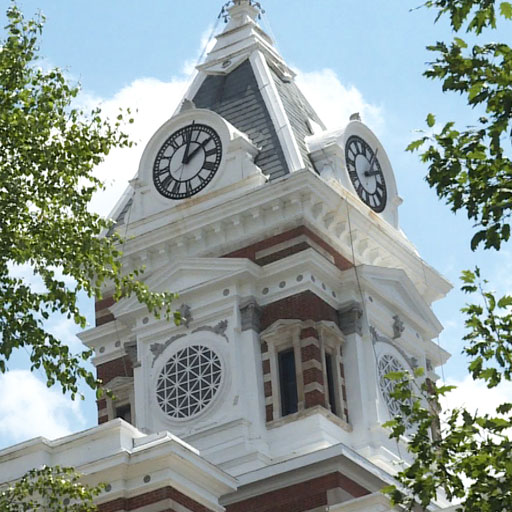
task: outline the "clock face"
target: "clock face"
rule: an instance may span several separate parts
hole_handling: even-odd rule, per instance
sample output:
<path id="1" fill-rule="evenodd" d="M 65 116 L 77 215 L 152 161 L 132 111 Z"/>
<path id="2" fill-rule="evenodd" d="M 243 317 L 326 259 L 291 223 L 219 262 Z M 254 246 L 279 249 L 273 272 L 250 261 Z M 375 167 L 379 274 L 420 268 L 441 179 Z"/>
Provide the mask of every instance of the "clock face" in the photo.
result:
<path id="1" fill-rule="evenodd" d="M 220 165 L 222 154 L 222 144 L 219 136 L 210 126 L 193 123 L 174 132 L 164 143 L 158 152 L 153 167 L 153 180 L 156 188 L 160 194 L 171 199 L 183 199 L 193 196 L 206 187 L 214 177 Z"/>
<path id="2" fill-rule="evenodd" d="M 387 199 L 387 191 L 384 177 L 380 163 L 377 157 L 378 149 L 373 151 L 369 144 L 359 136 L 353 135 L 347 140 L 345 148 L 345 156 L 348 172 L 355 190 L 364 203 L 378 213 L 382 212 L 385 208 Z"/>

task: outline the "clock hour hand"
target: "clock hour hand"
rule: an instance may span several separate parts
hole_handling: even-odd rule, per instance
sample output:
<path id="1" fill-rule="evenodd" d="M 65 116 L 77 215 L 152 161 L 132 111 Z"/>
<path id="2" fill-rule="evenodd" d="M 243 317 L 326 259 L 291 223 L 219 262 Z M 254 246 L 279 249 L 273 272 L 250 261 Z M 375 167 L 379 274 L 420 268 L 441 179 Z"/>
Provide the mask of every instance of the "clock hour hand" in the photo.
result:
<path id="1" fill-rule="evenodd" d="M 197 153 L 200 149 L 204 149 L 204 145 L 205 146 L 211 141 L 211 137 L 209 137 L 209 138 L 200 143 L 192 152 L 184 163 L 188 163 Z"/>

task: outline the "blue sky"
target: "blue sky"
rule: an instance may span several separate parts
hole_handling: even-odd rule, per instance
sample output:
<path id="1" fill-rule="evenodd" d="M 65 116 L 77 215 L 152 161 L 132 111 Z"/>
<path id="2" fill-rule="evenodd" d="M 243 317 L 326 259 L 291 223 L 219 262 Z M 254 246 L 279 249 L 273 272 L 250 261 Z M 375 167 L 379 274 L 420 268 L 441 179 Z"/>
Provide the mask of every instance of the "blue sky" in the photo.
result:
<path id="1" fill-rule="evenodd" d="M 461 97 L 443 94 L 438 83 L 425 80 L 421 75 L 430 56 L 424 47 L 450 35 L 446 23 L 433 24 L 435 13 L 424 9 L 410 10 L 418 5 L 415 1 L 261 0 L 266 12 L 261 26 L 276 38 L 277 49 L 298 73 L 299 85 L 327 124 L 333 126 L 346 124 L 350 112 L 361 111 L 364 120 L 379 136 L 393 164 L 399 191 L 404 200 L 400 210 L 400 225 L 426 261 L 448 278 L 456 289 L 434 308 L 445 328 L 439 343 L 455 356 L 444 368 L 446 378 L 463 382 L 462 396 L 475 395 L 476 390 L 465 378 L 465 367 L 461 356 L 463 328 L 459 310 L 466 300 L 457 289 L 460 270 L 479 264 L 490 281 L 503 292 L 512 289 L 512 261 L 509 244 L 498 254 L 472 253 L 469 248 L 472 226 L 463 215 L 454 216 L 428 187 L 423 178 L 425 171 L 416 155 L 405 153 L 404 149 L 415 136 L 414 129 L 425 127 L 424 119 L 429 112 L 437 112 L 440 123 L 451 118 L 470 125 L 475 114 L 467 110 Z M 95 207 L 106 215 L 136 170 L 144 142 L 173 112 L 191 77 L 191 73 L 214 26 L 223 0 L 153 0 L 149 2 L 110 0 L 71 1 L 67 0 L 25 0 L 18 3 L 27 16 L 42 10 L 47 18 L 41 45 L 44 65 L 64 68 L 72 80 L 79 80 L 83 88 L 81 102 L 88 107 L 101 103 L 105 112 L 114 114 L 119 106 L 140 108 L 131 134 L 140 144 L 132 153 L 113 154 L 97 173 L 109 183 L 108 192 L 96 199 Z M 11 363 L 12 374 L 0 379 L 0 418 L 12 418 L 9 422 L 0 419 L 0 447 L 40 434 L 50 437 L 95 425 L 96 416 L 92 394 L 87 392 L 87 402 L 71 405 L 59 395 L 58 390 L 46 390 L 43 384 L 27 379 L 23 354 Z M 73 344 L 75 328 L 56 317 L 52 322 L 55 329 Z M 21 393 L 47 405 L 45 409 L 31 411 L 28 401 L 19 406 Z M 35 425 L 22 414 L 48 418 Z M 491 37 L 510 41 L 510 34 L 504 30 Z M 93 303 L 83 301 L 93 322 Z M 223 29 L 221 20 L 216 31 Z"/>

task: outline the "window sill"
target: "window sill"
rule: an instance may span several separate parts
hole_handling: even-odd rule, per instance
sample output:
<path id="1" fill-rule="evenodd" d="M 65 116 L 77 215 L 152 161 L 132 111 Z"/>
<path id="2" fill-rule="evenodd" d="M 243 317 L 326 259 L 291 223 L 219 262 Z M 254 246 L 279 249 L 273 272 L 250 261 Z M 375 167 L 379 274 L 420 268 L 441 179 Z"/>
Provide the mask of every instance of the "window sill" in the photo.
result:
<path id="1" fill-rule="evenodd" d="M 308 409 L 276 419 L 266 423 L 267 428 L 270 429 L 276 428 L 286 424 L 306 418 L 314 415 L 319 414 L 331 421 L 344 430 L 348 432 L 352 432 L 352 426 L 322 406 L 318 405 Z"/>

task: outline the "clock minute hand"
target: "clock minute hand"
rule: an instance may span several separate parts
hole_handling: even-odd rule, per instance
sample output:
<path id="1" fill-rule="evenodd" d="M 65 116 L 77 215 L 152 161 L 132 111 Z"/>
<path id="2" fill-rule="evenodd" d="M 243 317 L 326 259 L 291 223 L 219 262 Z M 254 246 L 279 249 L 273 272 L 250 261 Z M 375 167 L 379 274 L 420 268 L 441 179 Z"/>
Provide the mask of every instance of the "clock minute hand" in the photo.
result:
<path id="1" fill-rule="evenodd" d="M 189 152 L 191 141 L 192 136 L 193 126 L 196 122 L 192 122 L 192 127 L 187 130 L 188 131 L 188 135 L 186 145 L 185 151 L 182 160 L 182 164 L 184 164 L 188 162 L 190 158 L 189 156 Z"/>
<path id="2" fill-rule="evenodd" d="M 372 169 L 376 159 L 377 157 L 378 149 L 377 147 L 371 159 L 369 169 L 366 171 L 365 171 L 364 175 L 368 177 L 376 174 L 374 173 L 376 172 L 372 172 Z"/>
<path id="3" fill-rule="evenodd" d="M 192 152 L 188 157 L 185 163 L 189 163 L 190 161 L 200 149 L 204 149 L 204 145 L 205 146 L 211 141 L 211 137 L 209 137 L 209 138 L 200 143 Z"/>

